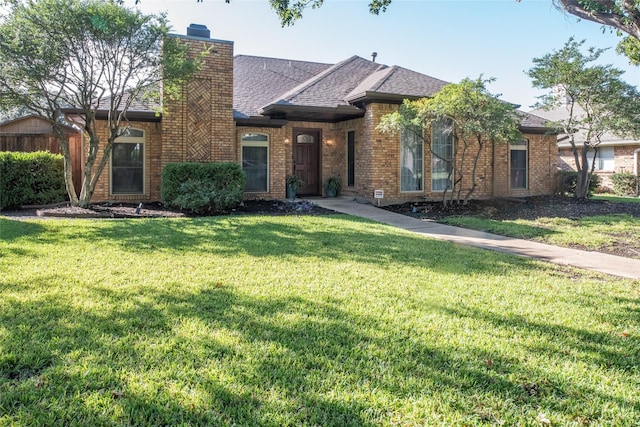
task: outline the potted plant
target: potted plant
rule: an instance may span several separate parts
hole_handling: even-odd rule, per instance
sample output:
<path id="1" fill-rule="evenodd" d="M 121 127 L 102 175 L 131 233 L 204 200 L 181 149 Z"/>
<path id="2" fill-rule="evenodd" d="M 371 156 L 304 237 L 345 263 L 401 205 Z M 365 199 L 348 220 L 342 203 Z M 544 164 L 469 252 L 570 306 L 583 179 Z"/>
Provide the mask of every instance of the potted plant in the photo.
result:
<path id="1" fill-rule="evenodd" d="M 305 183 L 294 175 L 288 175 L 286 178 L 286 195 L 287 199 L 295 200 L 298 189 Z"/>
<path id="2" fill-rule="evenodd" d="M 336 197 L 339 193 L 341 189 L 342 185 L 340 176 L 332 176 L 328 178 L 325 188 L 327 197 Z"/>

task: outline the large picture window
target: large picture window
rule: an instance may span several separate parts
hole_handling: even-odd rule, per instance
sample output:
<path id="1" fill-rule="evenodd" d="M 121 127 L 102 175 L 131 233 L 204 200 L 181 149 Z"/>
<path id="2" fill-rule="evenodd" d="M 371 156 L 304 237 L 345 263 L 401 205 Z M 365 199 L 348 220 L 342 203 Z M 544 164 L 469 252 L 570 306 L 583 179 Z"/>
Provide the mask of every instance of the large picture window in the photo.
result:
<path id="1" fill-rule="evenodd" d="M 241 138 L 241 143 L 242 167 L 247 179 L 246 178 L 245 192 L 269 192 L 269 139 L 268 135 L 260 134 L 244 134 Z"/>
<path id="2" fill-rule="evenodd" d="M 401 133 L 401 191 L 421 191 L 423 188 L 423 151 L 422 128 L 414 127 L 413 128 L 403 129 Z"/>
<path id="3" fill-rule="evenodd" d="M 442 120 L 432 124 L 432 148 L 431 179 L 431 190 L 436 192 L 439 191 L 446 191 L 452 187 L 452 177 L 454 149 L 453 132 L 453 122 L 450 120 Z"/>
<path id="4" fill-rule="evenodd" d="M 144 130 L 128 129 L 126 134 L 116 139 L 113 145 L 111 157 L 111 190 L 112 194 L 144 194 Z"/>
<path id="5" fill-rule="evenodd" d="M 510 189 L 528 189 L 528 141 L 524 139 L 519 141 L 510 143 Z"/>

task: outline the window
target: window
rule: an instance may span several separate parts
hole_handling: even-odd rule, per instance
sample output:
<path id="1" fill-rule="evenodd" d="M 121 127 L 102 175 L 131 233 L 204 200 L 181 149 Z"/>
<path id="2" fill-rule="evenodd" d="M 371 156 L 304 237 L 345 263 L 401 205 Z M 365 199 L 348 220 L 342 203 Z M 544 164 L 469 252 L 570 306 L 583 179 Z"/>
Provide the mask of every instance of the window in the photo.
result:
<path id="1" fill-rule="evenodd" d="M 453 154 L 454 156 L 453 133 L 453 122 L 450 120 L 442 120 L 432 125 L 432 159 L 431 182 L 431 187 L 432 191 L 445 191 L 452 188 Z"/>
<path id="2" fill-rule="evenodd" d="M 347 186 L 352 188 L 355 184 L 355 132 L 350 130 L 347 134 Z"/>
<path id="3" fill-rule="evenodd" d="M 111 156 L 111 190 L 112 194 L 144 194 L 144 130 L 129 129 L 124 135 L 116 139 L 113 145 Z"/>
<path id="4" fill-rule="evenodd" d="M 269 140 L 268 135 L 260 134 L 244 134 L 241 138 L 241 157 L 242 167 L 247 179 L 246 178 L 245 192 L 269 192 L 268 172 L 269 156 Z"/>
<path id="5" fill-rule="evenodd" d="M 614 171 L 614 147 L 599 147 L 597 151 L 595 162 L 595 170 L 600 171 Z M 590 150 L 588 153 L 588 157 L 589 167 L 590 171 L 594 160 L 594 151 Z"/>
<path id="6" fill-rule="evenodd" d="M 509 149 L 510 151 L 510 189 L 528 189 L 528 141 L 524 139 L 519 141 L 510 143 Z"/>
<path id="7" fill-rule="evenodd" d="M 421 191 L 423 187 L 422 181 L 423 175 L 423 155 L 422 128 L 416 127 L 402 129 L 401 136 L 401 191 Z"/>

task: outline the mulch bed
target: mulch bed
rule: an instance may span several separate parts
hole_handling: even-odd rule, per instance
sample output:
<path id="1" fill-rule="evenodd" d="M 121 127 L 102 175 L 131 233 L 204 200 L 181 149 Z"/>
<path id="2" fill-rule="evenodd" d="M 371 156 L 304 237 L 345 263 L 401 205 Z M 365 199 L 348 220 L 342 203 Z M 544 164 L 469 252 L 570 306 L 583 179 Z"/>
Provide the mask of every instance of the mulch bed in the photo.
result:
<path id="1" fill-rule="evenodd" d="M 279 201 L 254 200 L 244 202 L 240 207 L 233 209 L 214 213 L 196 214 L 190 212 L 166 208 L 160 203 L 133 204 L 129 203 L 110 203 L 94 204 L 87 208 L 82 208 L 66 205 L 38 208 L 27 208 L 20 211 L 8 212 L 4 214 L 15 216 L 30 216 L 72 218 L 155 218 L 188 217 L 255 214 L 262 215 L 315 215 L 336 213 L 333 211 L 319 207 L 308 201 Z"/>

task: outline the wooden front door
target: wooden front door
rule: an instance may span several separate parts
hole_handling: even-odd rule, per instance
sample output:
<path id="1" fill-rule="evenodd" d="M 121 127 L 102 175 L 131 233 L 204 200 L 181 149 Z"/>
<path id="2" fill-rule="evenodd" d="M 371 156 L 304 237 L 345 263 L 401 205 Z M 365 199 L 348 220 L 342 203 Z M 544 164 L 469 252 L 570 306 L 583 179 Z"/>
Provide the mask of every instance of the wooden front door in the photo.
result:
<path id="1" fill-rule="evenodd" d="M 293 136 L 293 146 L 294 168 L 295 175 L 305 183 L 299 189 L 297 193 L 302 196 L 317 195 L 321 195 L 320 170 L 320 142 L 321 134 L 320 130 L 302 129 L 295 129 Z"/>

